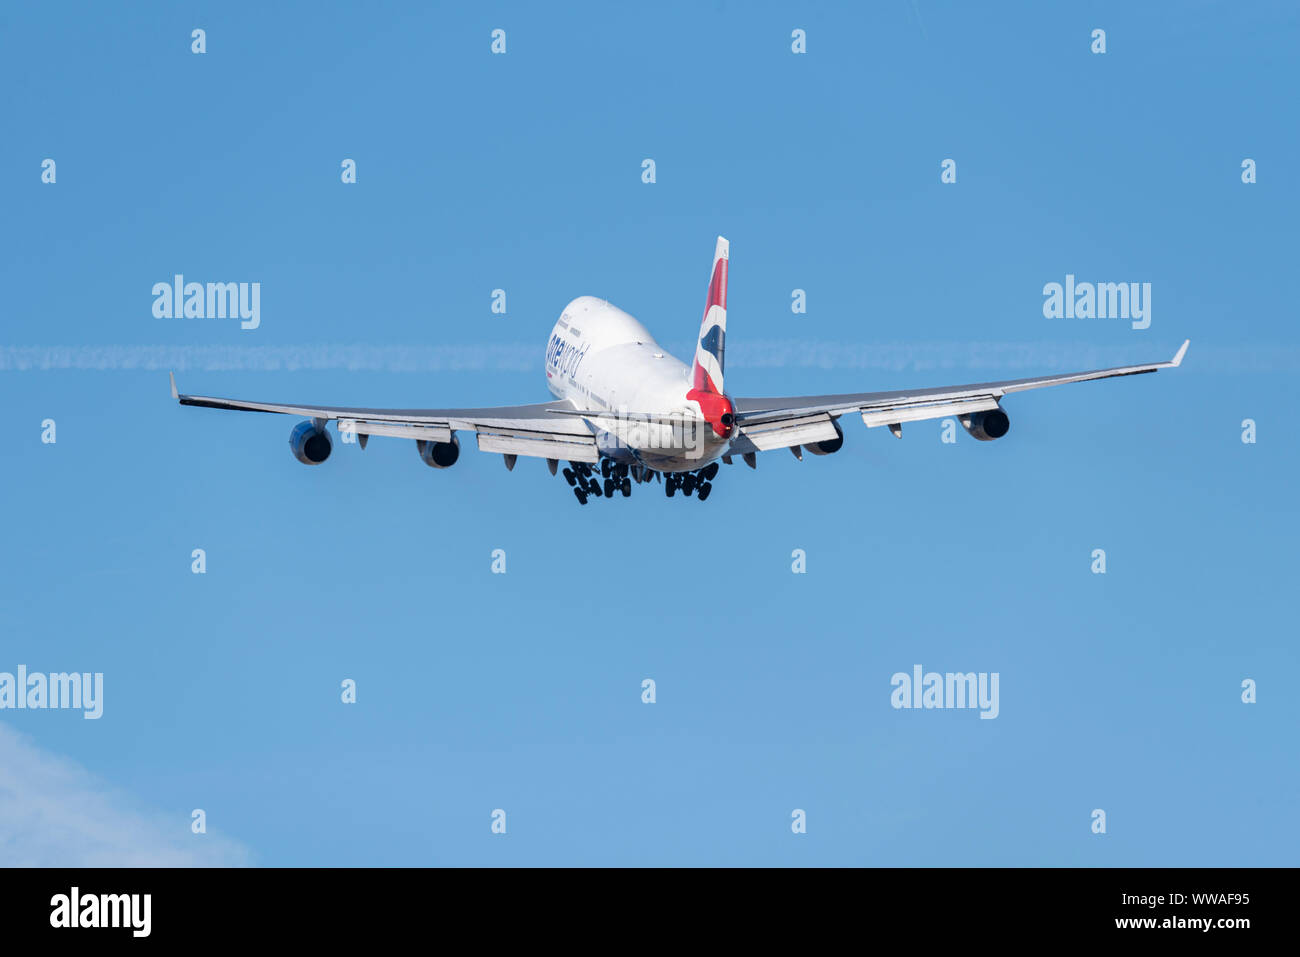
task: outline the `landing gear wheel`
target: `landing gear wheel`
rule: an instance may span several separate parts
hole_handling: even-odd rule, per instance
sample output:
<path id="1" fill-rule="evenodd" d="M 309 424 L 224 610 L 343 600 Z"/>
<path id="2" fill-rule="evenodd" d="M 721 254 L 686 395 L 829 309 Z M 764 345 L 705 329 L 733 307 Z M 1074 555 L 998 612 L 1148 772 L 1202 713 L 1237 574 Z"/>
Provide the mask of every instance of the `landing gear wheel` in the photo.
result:
<path id="1" fill-rule="evenodd" d="M 570 486 L 575 486 L 577 481 L 577 477 L 571 469 L 566 467 L 561 471 L 564 478 Z"/>
<path id="2" fill-rule="evenodd" d="M 600 463 L 600 470 L 602 478 L 610 478 L 612 467 L 612 462 L 608 459 L 602 459 Z"/>
<path id="3" fill-rule="evenodd" d="M 667 497 L 673 497 L 677 488 L 676 483 L 669 477 L 664 483 L 665 492 Z"/>
<path id="4" fill-rule="evenodd" d="M 716 463 L 712 463 L 699 472 L 701 478 L 705 481 L 712 481 L 718 473 L 719 467 Z"/>
<path id="5" fill-rule="evenodd" d="M 621 489 L 623 497 L 630 497 L 632 489 L 631 486 L 631 479 L 627 477 L 622 480 Z"/>
<path id="6" fill-rule="evenodd" d="M 593 480 L 590 484 L 588 488 L 590 494 L 596 497 L 601 497 L 602 493 L 599 483 Z"/>
<path id="7" fill-rule="evenodd" d="M 604 482 L 604 493 L 605 497 L 613 497 L 614 490 L 616 486 L 616 482 L 611 478 L 607 477 Z"/>
<path id="8" fill-rule="evenodd" d="M 693 474 L 687 474 L 681 481 L 682 489 L 685 495 L 690 496 L 694 492 L 696 485 L 696 480 Z"/>
<path id="9" fill-rule="evenodd" d="M 575 487 L 573 491 L 577 499 L 581 505 L 587 504 L 588 498 L 586 492 L 581 488 Z"/>
<path id="10" fill-rule="evenodd" d="M 700 486 L 698 493 L 698 499 L 702 501 L 706 500 L 711 492 L 712 487 L 710 483 L 706 482 Z"/>

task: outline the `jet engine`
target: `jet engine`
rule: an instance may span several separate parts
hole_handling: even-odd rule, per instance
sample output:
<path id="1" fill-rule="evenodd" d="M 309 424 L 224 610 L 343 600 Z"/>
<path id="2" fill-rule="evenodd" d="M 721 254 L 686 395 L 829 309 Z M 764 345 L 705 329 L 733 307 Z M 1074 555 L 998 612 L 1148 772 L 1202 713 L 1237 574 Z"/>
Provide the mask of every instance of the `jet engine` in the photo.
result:
<path id="1" fill-rule="evenodd" d="M 421 459 L 429 466 L 440 469 L 448 468 L 456 463 L 459 457 L 460 449 L 457 437 L 453 434 L 448 442 L 437 442 L 425 440 L 417 440 L 417 446 Z"/>
<path id="2" fill-rule="evenodd" d="M 961 417 L 962 425 L 971 436 L 980 441 L 990 441 L 1003 437 L 1009 430 L 1009 416 L 1000 408 L 977 412 Z"/>
<path id="3" fill-rule="evenodd" d="M 820 456 L 835 453 L 841 449 L 844 439 L 842 430 L 837 420 L 831 420 L 836 433 L 835 438 L 804 445 L 804 449 L 811 454 Z"/>
<path id="4" fill-rule="evenodd" d="M 294 456 L 302 463 L 308 465 L 317 465 L 323 463 L 332 452 L 332 440 L 323 423 L 319 425 L 312 419 L 300 423 L 292 430 L 289 441 Z"/>

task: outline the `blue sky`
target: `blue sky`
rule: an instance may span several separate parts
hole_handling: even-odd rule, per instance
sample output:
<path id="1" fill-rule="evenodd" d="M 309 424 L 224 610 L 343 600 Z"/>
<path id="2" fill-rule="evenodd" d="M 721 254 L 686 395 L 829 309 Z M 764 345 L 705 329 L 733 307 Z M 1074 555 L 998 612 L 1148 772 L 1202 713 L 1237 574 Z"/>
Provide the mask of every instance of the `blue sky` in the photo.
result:
<path id="1" fill-rule="evenodd" d="M 105 713 L 0 711 L 0 833 L 14 863 L 913 865 L 1295 865 L 1298 844 L 1294 592 L 1297 447 L 1289 419 L 1300 358 L 1294 308 L 1297 11 L 1287 4 L 936 4 L 431 5 L 15 5 L 0 13 L 4 118 L 0 396 L 9 426 L 0 478 L 9 507 L 0 560 L 0 670 L 104 672 Z M 933 386 L 1164 358 L 1192 339 L 1178 371 L 1011 396 L 1006 440 L 942 444 L 937 421 L 906 427 L 902 441 L 848 419 L 842 453 L 799 463 L 783 451 L 722 473 L 707 504 L 650 492 L 582 508 L 542 464 L 469 452 L 449 472 L 425 468 L 408 441 L 378 439 L 307 470 L 288 454 L 289 418 L 177 408 L 165 392 L 168 367 L 187 391 L 276 400 L 407 407 L 541 402 L 545 340 L 563 304 L 581 293 L 608 297 L 689 357 L 718 233 L 732 240 L 727 387 L 738 396 Z M 195 281 L 260 281 L 262 325 L 154 318 L 150 288 L 180 272 Z M 890 676 L 913 668 L 1000 674 L 1000 714 L 892 709 Z M 1152 324 L 1043 318 L 1043 284 L 1078 279 L 1152 283 Z M 207 574 L 190 574 L 192 548 L 206 549 Z M 207 812 L 208 834 L 190 833 L 191 809 Z M 506 30 L 507 54 L 490 54 L 492 29 Z M 807 54 L 790 52 L 792 29 L 807 30 Z M 340 703 L 342 679 L 357 681 L 357 704 Z M 1106 29 L 1107 53 L 1089 52 L 1092 29 Z M 490 312 L 494 288 L 507 290 L 507 315 Z M 192 29 L 206 29 L 207 53 L 190 53 Z M 1257 161 L 1258 183 L 1241 183 L 1242 159 Z M 1107 574 L 1090 573 L 1093 549 L 1106 549 Z M 807 811 L 807 834 L 791 833 L 792 809 Z M 807 290 L 807 314 L 790 312 L 794 288 Z M 344 158 L 357 161 L 357 183 L 339 182 Z M 507 811 L 507 835 L 490 833 L 495 808 Z M 42 159 L 57 161 L 57 182 L 41 183 Z M 1240 701 L 1245 678 L 1258 682 L 1258 703 Z"/>

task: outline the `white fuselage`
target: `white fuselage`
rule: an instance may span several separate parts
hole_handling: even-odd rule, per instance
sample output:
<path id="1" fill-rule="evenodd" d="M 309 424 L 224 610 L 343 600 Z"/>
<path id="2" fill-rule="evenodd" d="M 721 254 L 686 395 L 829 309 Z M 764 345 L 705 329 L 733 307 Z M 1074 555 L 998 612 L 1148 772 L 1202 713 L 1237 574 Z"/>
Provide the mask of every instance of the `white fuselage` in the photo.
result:
<path id="1" fill-rule="evenodd" d="M 729 440 L 718 435 L 703 418 L 699 405 L 686 397 L 692 386 L 691 368 L 664 350 L 637 319 L 601 299 L 581 296 L 568 304 L 551 332 L 546 354 L 547 387 L 556 397 L 569 400 L 578 410 L 609 413 L 588 420 L 602 454 L 619 461 L 640 464 L 662 472 L 695 471 L 710 463 L 724 452 Z"/>

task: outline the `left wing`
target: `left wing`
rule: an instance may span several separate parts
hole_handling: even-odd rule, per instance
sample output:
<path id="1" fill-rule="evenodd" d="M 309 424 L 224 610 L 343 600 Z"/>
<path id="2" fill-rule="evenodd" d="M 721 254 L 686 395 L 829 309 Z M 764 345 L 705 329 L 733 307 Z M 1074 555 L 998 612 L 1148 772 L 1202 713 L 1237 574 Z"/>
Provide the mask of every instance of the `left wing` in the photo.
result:
<path id="1" fill-rule="evenodd" d="M 998 408 L 1001 397 L 1010 393 L 1069 383 L 1152 372 L 1180 365 L 1188 348 L 1188 339 L 1170 361 L 1044 377 L 914 390 L 818 396 L 732 399 L 741 436 L 732 443 L 731 453 L 746 453 L 834 439 L 839 433 L 832 420 L 849 413 L 860 413 L 867 427 L 888 425 L 896 435 L 901 433 L 901 423 L 950 416 L 962 416 Z"/>
<path id="2" fill-rule="evenodd" d="M 567 400 L 532 405 L 468 409 L 385 409 L 273 403 L 237 399 L 180 394 L 171 373 L 171 392 L 181 405 L 297 415 L 322 421 L 337 420 L 340 431 L 366 437 L 374 435 L 449 443 L 453 431 L 475 431 L 480 451 L 591 463 L 599 461 L 594 436 L 582 415 Z"/>

